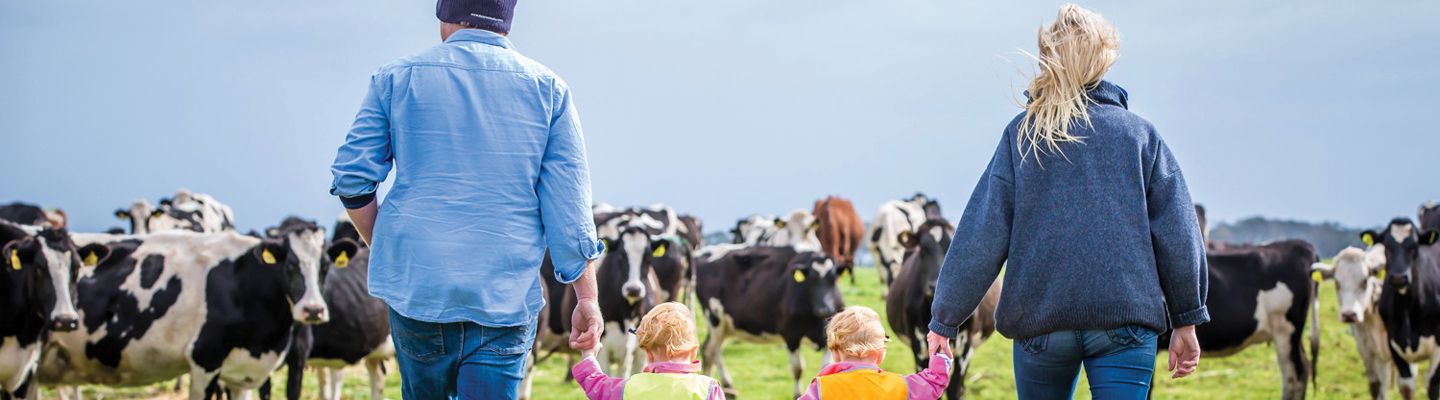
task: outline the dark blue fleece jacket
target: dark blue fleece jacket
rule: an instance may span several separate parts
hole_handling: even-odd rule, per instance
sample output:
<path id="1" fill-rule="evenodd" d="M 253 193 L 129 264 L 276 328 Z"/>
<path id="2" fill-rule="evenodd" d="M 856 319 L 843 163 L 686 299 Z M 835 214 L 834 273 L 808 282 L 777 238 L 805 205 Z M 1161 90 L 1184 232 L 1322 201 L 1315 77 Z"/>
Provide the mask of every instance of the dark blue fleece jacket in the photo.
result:
<path id="1" fill-rule="evenodd" d="M 1039 163 L 1029 151 L 1023 161 L 1017 149 L 1017 131 L 1024 112 L 1009 124 L 988 167 L 976 187 L 960 221 L 940 274 L 929 329 L 944 336 L 953 338 L 1005 266 L 1001 297 L 995 313 L 998 332 L 1009 338 L 1026 338 L 1062 330 L 1110 329 L 1137 324 L 1156 331 L 1206 322 L 1207 273 L 1200 227 L 1179 164 L 1151 124 L 1127 110 L 1127 92 L 1106 80 L 1088 92 L 1090 124 L 1074 120 L 1069 132 L 1083 138 L 1083 143 L 1061 143 L 1062 154 L 1042 154 Z"/>

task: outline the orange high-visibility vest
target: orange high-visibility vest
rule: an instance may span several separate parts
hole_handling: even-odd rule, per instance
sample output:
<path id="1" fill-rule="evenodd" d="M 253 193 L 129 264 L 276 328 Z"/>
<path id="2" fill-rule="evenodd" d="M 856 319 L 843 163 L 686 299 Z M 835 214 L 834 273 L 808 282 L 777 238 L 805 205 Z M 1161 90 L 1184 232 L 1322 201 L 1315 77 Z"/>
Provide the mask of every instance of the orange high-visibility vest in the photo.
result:
<path id="1" fill-rule="evenodd" d="M 906 400 L 908 396 L 908 387 L 903 375 L 890 372 L 881 372 L 866 367 L 845 372 L 823 376 L 816 378 L 821 399 L 883 399 Z"/>

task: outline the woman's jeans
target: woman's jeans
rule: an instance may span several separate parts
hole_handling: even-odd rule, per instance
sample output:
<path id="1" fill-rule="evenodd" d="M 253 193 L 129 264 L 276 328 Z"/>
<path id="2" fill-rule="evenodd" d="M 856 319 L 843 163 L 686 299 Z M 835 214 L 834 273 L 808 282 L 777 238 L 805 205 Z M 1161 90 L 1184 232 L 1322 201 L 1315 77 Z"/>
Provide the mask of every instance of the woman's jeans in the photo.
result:
<path id="1" fill-rule="evenodd" d="M 1141 326 L 1127 326 L 1110 330 L 1061 331 L 1014 341 L 1013 353 L 1016 384 L 1019 399 L 1072 399 L 1078 379 L 1080 368 L 1083 363 L 1093 399 L 1146 399 L 1156 363 L 1157 333 Z"/>
<path id="2" fill-rule="evenodd" d="M 535 336 L 535 322 L 525 326 L 507 327 L 487 327 L 470 322 L 434 323 L 410 319 L 390 309 L 392 338 L 398 350 L 396 354 L 402 381 L 402 397 L 407 400 L 456 399 L 515 399 L 524 373 L 526 360 Z"/>

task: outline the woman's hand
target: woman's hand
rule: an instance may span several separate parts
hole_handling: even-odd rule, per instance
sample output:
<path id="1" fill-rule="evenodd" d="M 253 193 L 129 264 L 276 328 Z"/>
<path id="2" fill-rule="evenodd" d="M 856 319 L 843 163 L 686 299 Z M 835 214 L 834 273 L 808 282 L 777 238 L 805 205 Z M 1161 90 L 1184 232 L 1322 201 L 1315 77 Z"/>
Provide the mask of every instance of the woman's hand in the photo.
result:
<path id="1" fill-rule="evenodd" d="M 1194 372 L 1198 367 L 1201 352 L 1195 332 L 1194 325 L 1175 329 L 1172 334 L 1169 351 L 1169 370 L 1173 372 L 1172 379 L 1182 378 Z"/>

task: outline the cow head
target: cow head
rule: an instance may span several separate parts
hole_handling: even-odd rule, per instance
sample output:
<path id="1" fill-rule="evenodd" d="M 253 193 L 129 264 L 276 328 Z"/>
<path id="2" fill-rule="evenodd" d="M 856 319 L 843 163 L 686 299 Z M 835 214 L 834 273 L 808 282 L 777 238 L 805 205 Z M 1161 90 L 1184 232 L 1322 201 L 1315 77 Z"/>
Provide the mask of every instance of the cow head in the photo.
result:
<path id="1" fill-rule="evenodd" d="M 79 317 L 75 304 L 76 280 L 82 260 L 77 257 L 73 244 L 63 228 L 44 228 L 32 235 L 13 225 L 0 223 L 0 228 L 5 231 L 0 236 L 10 239 L 0 247 L 0 254 L 4 255 L 5 265 L 2 273 L 10 275 L 13 282 L 22 283 L 22 289 L 37 316 L 47 321 L 47 327 L 56 331 L 70 331 L 78 328 Z"/>
<path id="2" fill-rule="evenodd" d="M 1419 247 L 1433 245 L 1440 237 L 1440 231 L 1434 230 L 1422 232 L 1407 218 L 1398 218 L 1391 221 L 1389 225 L 1382 232 L 1366 231 L 1361 234 L 1361 239 L 1368 245 L 1383 245 L 1385 260 L 1385 272 L 1386 277 L 1384 283 L 1388 287 L 1393 287 L 1401 294 L 1406 294 L 1412 282 L 1414 267 L 1419 263 Z"/>
<path id="3" fill-rule="evenodd" d="M 905 259 L 902 270 L 916 268 L 923 272 L 924 280 L 923 292 L 926 298 L 933 298 L 942 265 L 947 251 L 953 238 L 954 228 L 948 221 L 941 219 L 929 219 L 914 232 L 904 231 L 899 234 L 899 241 L 905 248 Z"/>
<path id="4" fill-rule="evenodd" d="M 666 236 L 651 240 L 650 247 L 647 251 L 650 258 L 649 263 L 658 281 L 657 286 L 652 288 L 658 292 L 656 294 L 661 302 L 670 301 L 684 301 L 679 297 L 682 284 L 688 279 L 693 279 L 692 258 L 692 251 L 686 240 L 677 236 Z"/>
<path id="5" fill-rule="evenodd" d="M 136 235 L 149 233 L 149 219 L 154 215 L 162 212 L 156 209 L 145 200 L 136 199 L 129 208 L 123 208 L 115 210 L 115 216 L 120 219 L 129 221 L 131 227 L 131 233 Z"/>
<path id="6" fill-rule="evenodd" d="M 1364 317 L 1369 314 L 1380 296 L 1385 268 L 1385 252 L 1383 244 L 1378 244 L 1367 250 L 1351 247 L 1342 250 L 1333 260 L 1332 264 L 1316 263 L 1312 265 L 1312 272 L 1318 281 L 1333 280 L 1336 285 L 1339 303 L 1339 319 L 1345 323 L 1365 322 Z"/>
<path id="7" fill-rule="evenodd" d="M 779 228 L 776 223 L 778 219 L 772 216 L 765 216 L 756 215 L 737 221 L 736 227 L 731 231 L 734 236 L 733 244 L 757 245 L 763 242 L 768 242 L 776 233 Z"/>
<path id="8" fill-rule="evenodd" d="M 291 225 L 292 220 L 287 220 L 274 237 L 263 239 L 260 245 L 255 248 L 253 256 L 264 264 L 279 267 L 287 298 L 292 305 L 291 313 L 294 321 L 309 324 L 328 323 L 330 315 L 323 296 L 322 285 L 334 260 L 339 259 L 346 260 L 354 255 L 359 246 L 352 241 L 342 240 L 327 247 L 325 243 L 325 230 L 312 222 Z"/>
<path id="9" fill-rule="evenodd" d="M 620 293 L 629 304 L 634 304 L 647 295 L 646 277 L 651 273 L 653 257 L 664 254 L 666 247 L 652 247 L 652 239 L 648 232 L 641 227 L 624 226 L 616 239 L 606 239 L 606 251 L 613 251 L 606 256 L 606 263 L 612 267 L 605 269 L 605 280 L 611 282 L 620 282 Z"/>
<path id="10" fill-rule="evenodd" d="M 1418 212 L 1419 224 L 1422 230 L 1440 230 L 1440 205 L 1435 202 L 1430 202 L 1421 206 Z"/>
<path id="11" fill-rule="evenodd" d="M 783 219 L 778 217 L 773 220 L 775 231 L 770 245 L 777 246 L 791 246 L 806 242 L 808 238 L 818 230 L 819 223 L 812 213 L 801 210 L 795 210 Z"/>
<path id="12" fill-rule="evenodd" d="M 794 257 L 786 270 L 787 283 L 789 288 L 785 306 L 791 315 L 810 315 L 823 320 L 828 318 L 845 307 L 836 283 L 839 271 L 833 258 L 818 252 L 803 252 Z"/>

